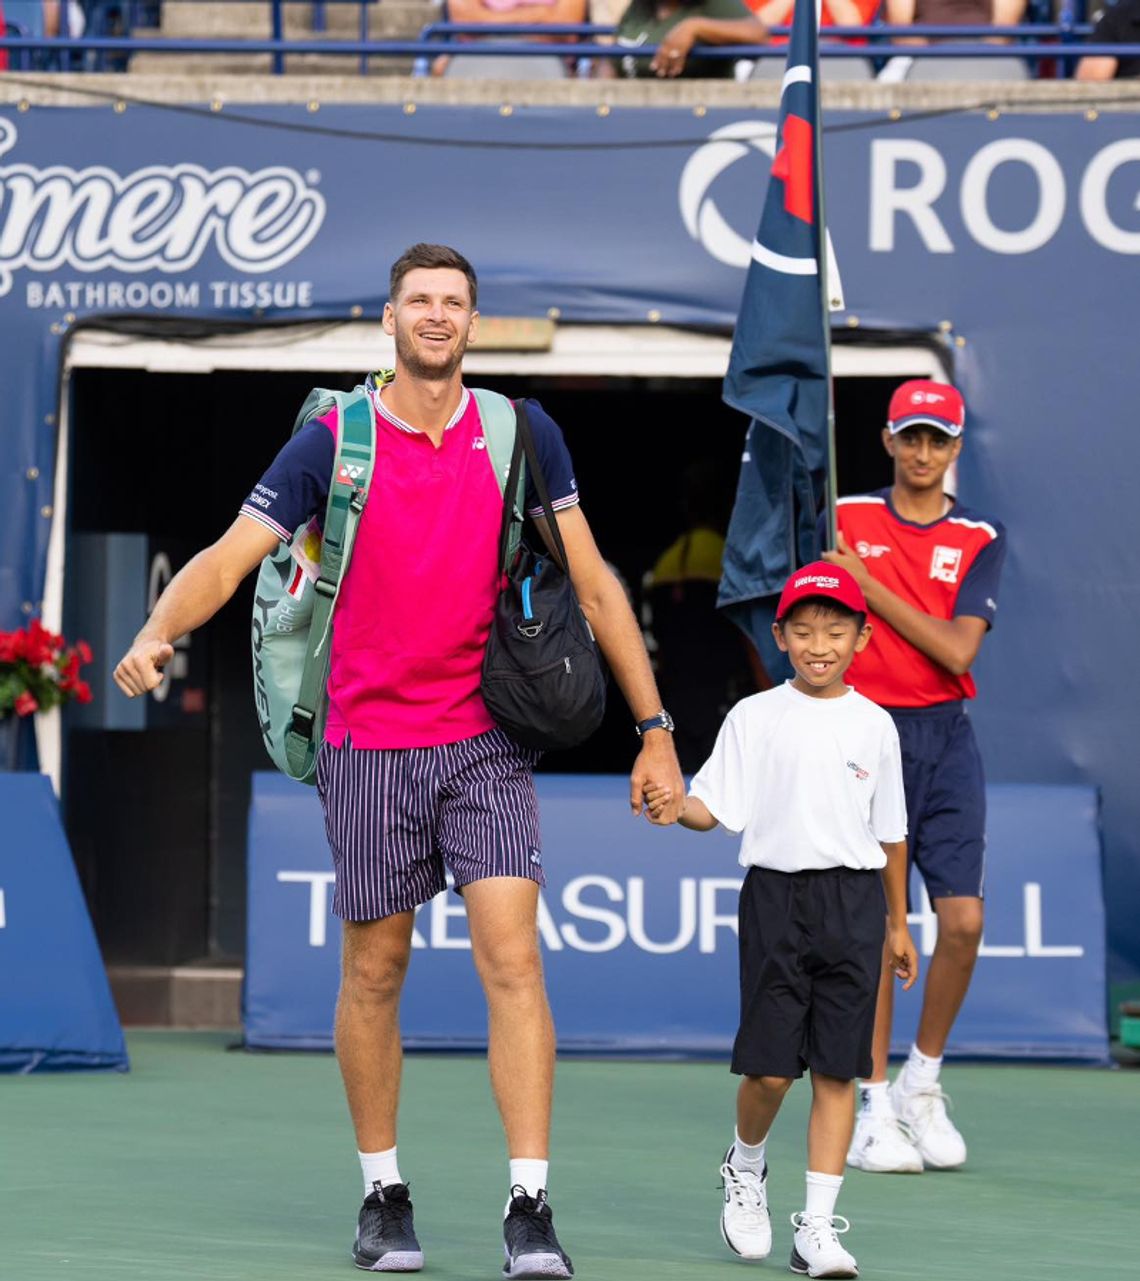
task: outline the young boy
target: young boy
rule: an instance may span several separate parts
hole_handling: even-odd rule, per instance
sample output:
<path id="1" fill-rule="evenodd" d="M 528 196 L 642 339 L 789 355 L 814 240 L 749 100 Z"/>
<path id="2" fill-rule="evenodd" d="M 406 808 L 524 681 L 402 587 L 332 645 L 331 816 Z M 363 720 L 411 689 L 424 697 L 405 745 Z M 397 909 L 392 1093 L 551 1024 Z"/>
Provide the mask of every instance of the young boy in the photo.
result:
<path id="1" fill-rule="evenodd" d="M 783 588 L 773 629 L 777 645 L 788 654 L 796 676 L 784 685 L 738 702 L 724 721 L 712 755 L 693 780 L 678 821 L 694 831 L 708 831 L 720 824 L 743 835 L 740 862 L 749 869 L 742 890 L 739 914 L 741 1017 L 731 1069 L 743 1078 L 738 1091 L 736 1131 L 721 1168 L 725 1188 L 720 1230 L 727 1245 L 745 1259 L 763 1259 L 771 1251 L 772 1235 L 767 1206 L 766 1138 L 788 1088 L 809 1067 L 812 1078 L 805 1207 L 795 1215 L 790 1270 L 816 1278 L 857 1277 L 857 1263 L 838 1238 L 851 1225 L 834 1212 L 854 1123 L 854 1080 L 869 1068 L 878 978 L 886 940 L 891 966 L 908 989 L 917 977 L 917 954 L 906 924 L 906 818 L 898 736 L 890 716 L 844 683 L 844 673 L 870 638 L 863 593 L 847 570 L 818 561 L 794 573 Z M 652 782 L 644 791 L 651 821 L 660 822 L 671 790 Z"/>

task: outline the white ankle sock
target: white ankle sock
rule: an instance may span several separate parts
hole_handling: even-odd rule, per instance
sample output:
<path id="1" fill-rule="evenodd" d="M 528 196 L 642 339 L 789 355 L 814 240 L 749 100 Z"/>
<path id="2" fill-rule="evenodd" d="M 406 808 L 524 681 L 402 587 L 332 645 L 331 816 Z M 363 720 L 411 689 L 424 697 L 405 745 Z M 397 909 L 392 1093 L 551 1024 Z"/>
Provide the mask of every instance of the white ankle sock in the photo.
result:
<path id="1" fill-rule="evenodd" d="M 929 1088 L 937 1084 L 943 1057 L 933 1057 L 925 1055 L 913 1044 L 906 1063 L 898 1078 L 902 1083 L 902 1089 L 908 1093 Z"/>
<path id="2" fill-rule="evenodd" d="M 858 1085 L 859 1115 L 870 1117 L 888 1115 L 891 1111 L 887 1081 L 873 1082 L 860 1080 Z"/>
<path id="3" fill-rule="evenodd" d="M 738 1171 L 762 1175 L 765 1167 L 765 1152 L 767 1136 L 757 1144 L 751 1145 L 744 1143 L 740 1137 L 738 1131 L 734 1131 L 734 1140 L 728 1156 L 728 1164 Z"/>
<path id="4" fill-rule="evenodd" d="M 821 1216 L 830 1220 L 834 1213 L 838 1195 L 843 1183 L 843 1177 L 810 1171 L 806 1172 L 806 1197 L 804 1215 L 809 1216 Z"/>
<path id="5" fill-rule="evenodd" d="M 380 1182 L 382 1186 L 403 1182 L 400 1175 L 397 1162 L 397 1149 L 394 1145 L 391 1149 L 375 1153 L 358 1152 L 364 1183 L 365 1197 L 373 1192 L 375 1182 Z"/>
<path id="6" fill-rule="evenodd" d="M 510 1169 L 510 1188 L 521 1186 L 529 1197 L 537 1198 L 539 1191 L 547 1188 L 549 1165 L 548 1160 L 525 1158 L 512 1158 L 509 1163 Z"/>

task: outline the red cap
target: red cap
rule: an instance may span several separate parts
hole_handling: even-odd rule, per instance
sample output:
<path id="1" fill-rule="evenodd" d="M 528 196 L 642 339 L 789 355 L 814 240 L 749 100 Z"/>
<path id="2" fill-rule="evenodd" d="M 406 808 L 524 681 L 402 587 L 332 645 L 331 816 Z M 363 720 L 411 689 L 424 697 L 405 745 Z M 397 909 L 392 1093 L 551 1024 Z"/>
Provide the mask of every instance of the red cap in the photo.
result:
<path id="1" fill-rule="evenodd" d="M 776 621 L 782 620 L 796 604 L 805 599 L 822 597 L 843 605 L 855 612 L 868 613 L 865 597 L 857 581 L 847 570 L 824 561 L 818 561 L 809 564 L 794 572 L 786 582 L 779 600 L 776 615 Z"/>
<path id="2" fill-rule="evenodd" d="M 915 425 L 929 425 L 954 438 L 960 437 L 964 429 L 965 411 L 963 399 L 957 389 L 949 385 L 929 380 L 915 380 L 906 381 L 896 389 L 891 398 L 888 414 L 888 428 L 892 435 Z"/>

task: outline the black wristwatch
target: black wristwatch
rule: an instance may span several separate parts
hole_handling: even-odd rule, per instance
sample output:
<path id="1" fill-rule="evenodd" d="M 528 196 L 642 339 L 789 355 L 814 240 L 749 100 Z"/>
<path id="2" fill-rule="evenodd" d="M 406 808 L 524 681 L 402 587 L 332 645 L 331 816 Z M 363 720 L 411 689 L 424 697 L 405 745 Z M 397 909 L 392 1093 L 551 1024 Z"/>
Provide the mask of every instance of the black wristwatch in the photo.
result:
<path id="1" fill-rule="evenodd" d="M 675 726 L 672 716 L 663 708 L 659 713 L 636 724 L 635 728 L 639 737 L 654 729 L 663 729 L 671 733 L 675 730 Z"/>

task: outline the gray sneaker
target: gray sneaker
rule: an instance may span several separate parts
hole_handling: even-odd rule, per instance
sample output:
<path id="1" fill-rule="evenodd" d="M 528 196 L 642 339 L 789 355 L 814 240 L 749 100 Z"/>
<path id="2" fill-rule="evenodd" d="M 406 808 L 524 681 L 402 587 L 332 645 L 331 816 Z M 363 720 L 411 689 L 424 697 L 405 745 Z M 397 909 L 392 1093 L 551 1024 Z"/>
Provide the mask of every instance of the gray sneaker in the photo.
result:
<path id="1" fill-rule="evenodd" d="M 511 1190 L 511 1200 L 503 1228 L 506 1260 L 502 1274 L 513 1281 L 533 1281 L 550 1278 L 566 1281 L 575 1275 L 571 1261 L 562 1249 L 554 1230 L 551 1210 L 545 1189 L 539 1190 L 537 1198 L 529 1197 L 523 1187 L 515 1185 Z"/>
<path id="2" fill-rule="evenodd" d="M 400 1183 L 384 1186 L 378 1181 L 373 1184 L 373 1192 L 366 1197 L 360 1211 L 357 1234 L 353 1249 L 353 1258 L 357 1268 L 379 1272 L 409 1272 L 421 1270 L 424 1264 L 423 1254 L 415 1234 L 413 1219 L 413 1209 L 407 1184 Z"/>

